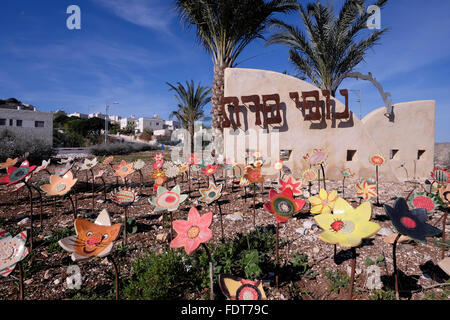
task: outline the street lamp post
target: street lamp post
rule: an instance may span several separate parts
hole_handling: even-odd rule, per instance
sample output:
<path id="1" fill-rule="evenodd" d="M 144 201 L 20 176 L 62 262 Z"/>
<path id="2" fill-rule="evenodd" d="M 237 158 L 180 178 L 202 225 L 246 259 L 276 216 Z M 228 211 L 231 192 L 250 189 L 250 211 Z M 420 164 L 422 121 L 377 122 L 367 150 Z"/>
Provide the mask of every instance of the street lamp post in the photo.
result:
<path id="1" fill-rule="evenodd" d="M 108 127 L 108 123 L 109 121 L 108 116 L 109 104 L 106 104 L 106 108 L 105 123 L 105 144 L 107 143 Z M 113 102 L 113 104 L 120 104 L 117 102 Z"/>

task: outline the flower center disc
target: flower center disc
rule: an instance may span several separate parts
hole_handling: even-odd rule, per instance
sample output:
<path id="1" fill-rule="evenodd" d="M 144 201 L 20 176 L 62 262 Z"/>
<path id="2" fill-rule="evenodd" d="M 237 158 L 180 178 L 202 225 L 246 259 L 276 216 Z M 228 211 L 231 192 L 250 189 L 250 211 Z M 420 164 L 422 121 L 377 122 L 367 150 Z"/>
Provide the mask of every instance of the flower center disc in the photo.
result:
<path id="1" fill-rule="evenodd" d="M 3 241 L 1 242 L 0 243 L 0 262 L 1 264 L 1 260 L 7 260 L 11 258 L 14 254 L 14 247 L 8 242 L 10 241 Z"/>
<path id="2" fill-rule="evenodd" d="M 57 192 L 60 192 L 66 189 L 66 184 L 62 183 L 61 183 L 57 185 L 55 189 Z"/>
<path id="3" fill-rule="evenodd" d="M 412 219 L 408 217 L 402 217 L 400 220 L 402 224 L 406 227 L 410 229 L 415 229 L 417 225 L 415 221 Z"/>
<path id="4" fill-rule="evenodd" d="M 208 197 L 212 198 L 216 196 L 216 193 L 212 191 L 212 193 L 211 191 L 208 195 Z"/>
<path id="5" fill-rule="evenodd" d="M 275 200 L 275 204 L 274 207 L 276 212 L 280 215 L 284 217 L 289 217 L 293 215 L 294 211 L 294 207 L 292 203 L 290 201 L 283 198 Z"/>
<path id="6" fill-rule="evenodd" d="M 128 168 L 126 167 L 122 167 L 121 170 L 123 172 L 127 172 L 128 170 Z"/>
<path id="7" fill-rule="evenodd" d="M 198 236 L 200 232 L 200 228 L 196 226 L 192 226 L 188 231 L 187 233 L 188 237 L 192 239 L 197 237 Z"/>
<path id="8" fill-rule="evenodd" d="M 21 179 L 29 172 L 29 168 L 25 167 L 20 167 L 22 168 L 19 168 L 12 173 L 10 177 L 10 181 L 16 181 Z"/>
<path id="9" fill-rule="evenodd" d="M 237 300 L 257 300 L 261 299 L 261 295 L 257 289 L 258 288 L 253 285 L 247 284 L 245 284 L 237 290 L 236 295 Z"/>
<path id="10" fill-rule="evenodd" d="M 344 226 L 344 225 L 343 221 L 338 221 L 340 220 L 333 222 L 331 225 L 332 229 L 337 232 L 337 231 L 341 230 Z"/>
<path id="11" fill-rule="evenodd" d="M 413 199 L 413 203 L 416 208 L 422 208 L 427 210 L 427 212 L 431 211 L 433 210 L 435 206 L 433 201 L 429 198 L 425 196 L 418 196 Z"/>

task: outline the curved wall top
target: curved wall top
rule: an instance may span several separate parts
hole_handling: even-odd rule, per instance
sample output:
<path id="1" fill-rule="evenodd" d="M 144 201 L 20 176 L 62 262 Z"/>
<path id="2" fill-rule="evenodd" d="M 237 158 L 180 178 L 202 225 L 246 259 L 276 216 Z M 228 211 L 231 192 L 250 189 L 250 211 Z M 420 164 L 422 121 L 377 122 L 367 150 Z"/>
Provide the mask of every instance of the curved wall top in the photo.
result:
<path id="1" fill-rule="evenodd" d="M 226 68 L 224 97 L 237 97 L 239 101 L 239 114 L 241 127 L 233 131 L 233 127 L 224 129 L 224 146 L 227 156 L 234 158 L 238 163 L 243 163 L 243 149 L 257 149 L 265 152 L 268 144 L 268 153 L 273 143 L 275 149 L 274 135 L 269 135 L 277 128 L 279 132 L 279 149 L 290 153 L 289 160 L 283 162 L 293 171 L 294 175 L 298 177 L 301 170 L 308 166 L 302 157 L 314 148 L 324 148 L 329 152 L 326 170 L 326 177 L 332 179 L 343 179 L 340 170 L 346 167 L 355 172 L 358 177 L 374 177 L 375 169 L 369 162 L 369 156 L 375 153 L 382 153 L 387 160 L 386 164 L 380 167 L 379 177 L 385 181 L 396 181 L 427 176 L 432 169 L 434 148 L 434 123 L 435 101 L 408 102 L 394 105 L 394 123 L 384 116 L 385 107 L 375 110 L 360 121 L 350 110 L 349 117 L 345 119 L 326 119 L 325 97 L 321 90 L 311 84 L 297 78 L 271 71 L 239 68 Z M 243 103 L 241 96 L 262 95 L 278 94 L 280 98 L 280 107 L 281 123 L 266 126 L 264 131 L 262 125 L 256 125 L 256 110 L 252 103 Z M 320 99 L 319 105 L 322 116 L 320 120 L 305 120 L 305 115 L 310 114 L 310 109 L 303 108 L 302 92 L 318 90 Z M 330 103 L 331 115 L 345 111 L 345 104 L 331 96 Z M 234 107 L 229 105 L 224 109 L 232 124 L 236 123 Z M 275 114 L 275 112 L 266 114 L 261 113 L 261 121 Z M 291 92 L 297 92 L 299 96 L 299 104 L 292 97 Z M 394 155 L 390 160 L 390 150 L 398 150 Z M 309 97 L 307 101 L 316 101 Z"/>

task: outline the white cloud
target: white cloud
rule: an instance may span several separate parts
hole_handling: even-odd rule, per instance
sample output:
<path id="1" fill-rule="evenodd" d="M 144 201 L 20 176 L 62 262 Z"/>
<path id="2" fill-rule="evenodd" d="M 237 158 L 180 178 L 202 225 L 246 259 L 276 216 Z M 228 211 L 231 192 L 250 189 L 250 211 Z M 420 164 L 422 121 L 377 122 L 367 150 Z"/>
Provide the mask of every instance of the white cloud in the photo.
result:
<path id="1" fill-rule="evenodd" d="M 170 7 L 167 6 L 168 1 L 150 0 L 152 1 L 144 0 L 92 0 L 96 3 L 108 9 L 121 18 L 131 23 L 147 28 L 170 33 L 169 30 L 169 26 L 172 19 L 175 15 L 175 12 L 170 10 Z"/>

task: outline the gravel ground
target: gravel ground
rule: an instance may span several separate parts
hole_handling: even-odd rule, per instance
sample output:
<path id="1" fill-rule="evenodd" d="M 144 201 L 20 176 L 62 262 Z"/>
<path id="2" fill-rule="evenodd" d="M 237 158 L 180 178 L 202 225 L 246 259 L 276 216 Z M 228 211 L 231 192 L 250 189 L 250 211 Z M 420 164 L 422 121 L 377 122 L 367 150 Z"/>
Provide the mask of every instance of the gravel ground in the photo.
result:
<path id="1" fill-rule="evenodd" d="M 325 275 L 326 270 L 350 271 L 351 251 L 338 247 L 336 263 L 333 258 L 333 247 L 317 239 L 320 232 L 306 206 L 302 211 L 280 228 L 280 240 L 288 241 L 289 245 L 280 250 L 280 260 L 282 264 L 294 253 L 306 253 L 309 258 L 308 264 L 318 273 L 315 279 L 304 278 L 296 283 L 283 282 L 278 289 L 267 281 L 264 285 L 268 299 L 346 299 L 345 289 L 338 293 L 330 292 L 330 282 Z M 34 216 L 35 232 L 33 253 L 24 261 L 24 267 L 32 273 L 25 280 L 25 299 L 70 299 L 73 292 L 67 288 L 67 267 L 73 264 L 67 252 L 50 248 L 44 241 L 53 231 L 73 226 L 73 218 L 69 200 L 59 199 L 55 210 L 53 200 L 44 196 L 42 226 L 39 220 L 39 200 L 35 193 Z M 428 287 L 441 284 L 449 278 L 435 265 L 440 259 L 440 249 L 428 238 L 428 245 L 411 242 L 398 244 L 397 261 L 401 276 L 401 298 L 417 300 L 433 297 L 437 299 L 449 299 L 441 296 L 446 287 Z M 153 212 L 153 206 L 149 204 L 148 198 L 154 195 L 150 175 L 151 167 L 148 163 L 143 171 L 146 186 L 140 191 L 140 200 L 128 210 L 128 216 L 137 219 L 138 233 L 128 235 L 128 244 L 131 248 L 125 252 L 116 250 L 115 255 L 122 275 L 130 274 L 130 261 L 148 251 L 163 252 L 165 242 L 157 240 L 164 234 L 161 215 Z M 366 257 L 374 260 L 381 255 L 385 255 L 386 265 L 380 269 L 384 288 L 392 288 L 392 245 L 384 241 L 385 236 L 393 232 L 390 221 L 386 216 L 383 208 L 372 204 L 372 219 L 382 225 L 382 231 L 357 248 L 357 262 L 355 286 L 355 299 L 371 299 L 371 291 L 366 287 L 367 275 Z M 249 192 L 245 199 L 243 188 L 237 188 L 231 193 L 231 181 L 229 177 L 226 189 L 220 201 L 224 218 L 225 237 L 233 238 L 237 233 L 253 229 L 253 198 Z M 19 222 L 29 216 L 28 192 L 24 187 L 17 196 L 4 186 L 0 186 L 0 207 L 1 227 L 13 233 L 24 229 L 28 225 L 18 226 Z M 77 184 L 78 212 L 80 217 L 93 218 L 104 208 L 108 210 L 114 224 L 119 221 L 123 213 L 121 208 L 110 202 L 102 201 L 102 184 L 97 180 L 95 199 L 95 212 L 92 212 L 91 186 L 86 184 L 86 174 L 80 171 Z M 112 286 L 111 277 L 112 267 L 107 259 L 78 263 L 81 270 L 83 288 L 92 288 L 100 286 Z M 212 241 L 220 240 L 220 221 L 214 209 L 198 202 L 199 191 L 193 192 L 174 214 L 174 218 L 185 218 L 191 206 L 196 206 L 202 215 L 211 210 L 215 213 L 211 228 L 215 236 Z M 392 205 L 395 197 L 406 197 L 417 184 L 411 183 L 389 183 L 380 181 L 380 202 Z M 274 216 L 261 207 L 268 199 L 271 181 L 266 181 L 263 192 L 258 191 L 256 197 L 256 226 L 274 226 Z M 16 269 L 9 277 L 0 279 L 1 294 L 0 299 L 16 299 L 18 292 L 17 278 L 19 273 Z M 354 185 L 355 180 L 346 179 L 345 199 L 355 207 L 359 204 Z M 106 169 L 106 184 L 116 184 L 110 167 L 99 165 L 93 170 Z M 205 187 L 206 179 L 193 174 L 191 181 L 192 190 L 197 190 L 199 181 Z M 438 221 L 442 214 L 438 211 L 431 215 L 428 222 L 441 228 L 443 223 Z M 342 182 L 326 181 L 327 190 L 338 189 L 341 195 Z M 48 180 L 48 173 L 40 172 L 33 177 L 32 181 Z M 183 194 L 188 192 L 187 180 L 178 179 Z M 134 173 L 131 179 L 133 185 L 139 188 L 139 175 Z M 217 183 L 223 183 L 222 169 L 216 173 Z M 242 220 L 232 221 L 230 214 L 242 215 Z M 204 296 L 200 294 L 185 298 L 200 299 Z M 312 194 L 317 193 L 317 183 L 313 183 Z M 123 237 L 116 241 L 116 248 L 121 245 Z M 51 166 L 48 171 L 53 172 L 55 167 Z M 169 181 L 170 188 L 175 182 Z"/>

